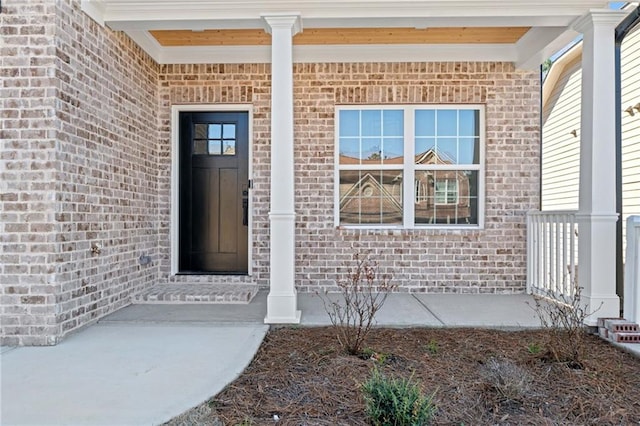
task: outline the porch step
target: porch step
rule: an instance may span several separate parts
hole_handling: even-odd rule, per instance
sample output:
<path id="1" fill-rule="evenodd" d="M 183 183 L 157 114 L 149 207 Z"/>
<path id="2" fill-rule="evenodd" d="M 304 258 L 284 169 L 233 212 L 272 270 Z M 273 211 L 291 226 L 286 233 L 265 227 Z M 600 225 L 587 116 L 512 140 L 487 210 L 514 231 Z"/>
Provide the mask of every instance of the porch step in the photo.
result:
<path id="1" fill-rule="evenodd" d="M 162 284 L 154 286 L 135 295 L 133 299 L 133 304 L 249 304 L 258 291 L 258 286 L 251 284 L 196 284 L 182 283 L 180 284 Z"/>
<path id="2" fill-rule="evenodd" d="M 640 327 L 636 324 L 628 321 L 623 318 L 598 318 L 598 333 L 603 338 L 613 342 L 628 343 L 640 343 Z"/>

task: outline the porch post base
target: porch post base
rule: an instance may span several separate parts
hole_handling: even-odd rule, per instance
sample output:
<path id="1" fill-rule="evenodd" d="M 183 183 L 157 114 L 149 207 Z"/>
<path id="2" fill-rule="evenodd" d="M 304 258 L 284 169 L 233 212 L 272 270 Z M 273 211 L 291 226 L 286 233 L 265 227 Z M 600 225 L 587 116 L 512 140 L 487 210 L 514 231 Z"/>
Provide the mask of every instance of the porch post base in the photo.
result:
<path id="1" fill-rule="evenodd" d="M 267 299 L 267 315 L 264 320 L 264 324 L 299 324 L 301 319 L 301 311 L 296 309 L 297 307 L 297 297 L 295 289 L 293 293 L 274 294 L 270 293 Z"/>
<path id="2" fill-rule="evenodd" d="M 617 318 L 620 314 L 620 301 L 618 296 L 614 294 L 615 295 L 603 295 L 581 296 L 582 307 L 586 306 L 586 311 L 592 315 L 585 319 L 585 325 L 590 326 L 597 326 L 597 318 Z"/>
<path id="3" fill-rule="evenodd" d="M 586 312 L 592 314 L 585 321 L 585 325 L 596 325 L 598 317 L 618 317 L 620 313 L 620 300 L 615 291 L 615 228 L 618 215 L 614 213 L 581 213 L 575 214 L 579 224 L 578 257 L 578 285 L 582 286 L 581 301 L 581 306 L 586 308 Z"/>

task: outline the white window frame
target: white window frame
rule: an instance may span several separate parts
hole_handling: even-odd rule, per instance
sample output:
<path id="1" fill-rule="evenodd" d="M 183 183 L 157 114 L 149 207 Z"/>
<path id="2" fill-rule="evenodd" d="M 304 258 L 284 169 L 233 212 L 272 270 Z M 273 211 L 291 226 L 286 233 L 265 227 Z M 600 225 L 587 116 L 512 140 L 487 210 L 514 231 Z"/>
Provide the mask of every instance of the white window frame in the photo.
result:
<path id="1" fill-rule="evenodd" d="M 248 112 L 248 179 L 253 180 L 253 104 L 183 104 L 171 106 L 171 200 L 170 223 L 171 266 L 170 275 L 175 277 L 179 272 L 179 226 L 180 222 L 179 213 L 179 168 L 180 164 L 179 153 L 180 133 L 179 118 L 180 112 L 202 111 L 207 112 Z M 248 236 L 248 276 L 253 276 L 253 244 L 253 197 L 249 195 Z"/>
<path id="2" fill-rule="evenodd" d="M 486 129 L 485 106 L 480 104 L 413 104 L 409 105 L 387 104 L 377 105 L 335 105 L 334 146 L 334 223 L 336 227 L 351 229 L 465 229 L 470 230 L 484 229 L 485 189 L 485 159 Z M 359 170 L 363 167 L 359 165 L 340 165 L 340 111 L 347 110 L 393 110 L 402 109 L 404 113 L 404 153 L 403 176 L 403 225 L 383 224 L 340 224 L 340 170 Z M 415 182 L 415 173 L 417 169 L 415 163 L 415 111 L 423 109 L 449 110 L 468 109 L 475 109 L 479 111 L 479 164 L 438 164 L 429 166 L 429 170 L 470 170 L 478 172 L 478 224 L 469 225 L 457 224 L 415 224 L 415 202 L 416 193 Z M 393 168 L 393 167 L 381 165 L 380 168 Z"/>
<path id="3" fill-rule="evenodd" d="M 444 196 L 445 202 L 438 202 L 438 191 L 436 187 L 436 183 L 434 183 L 434 192 L 433 196 L 435 205 L 453 205 L 458 204 L 459 200 L 459 183 L 457 179 L 445 179 L 441 181 L 445 183 Z M 450 184 L 455 182 L 455 197 L 451 198 L 449 196 L 450 188 Z"/>

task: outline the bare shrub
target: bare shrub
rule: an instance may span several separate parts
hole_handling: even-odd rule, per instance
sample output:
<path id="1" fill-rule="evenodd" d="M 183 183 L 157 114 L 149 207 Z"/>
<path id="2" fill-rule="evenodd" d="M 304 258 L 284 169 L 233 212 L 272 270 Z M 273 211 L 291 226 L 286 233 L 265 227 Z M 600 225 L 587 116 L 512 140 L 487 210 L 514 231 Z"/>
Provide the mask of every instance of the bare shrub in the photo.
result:
<path id="1" fill-rule="evenodd" d="M 391 275 L 379 274 L 379 264 L 368 254 L 354 253 L 350 266 L 345 264 L 346 272 L 344 278 L 338 278 L 337 283 L 339 290 L 337 298 L 325 292 L 324 296 L 320 295 L 325 309 L 336 332 L 340 346 L 350 354 L 359 355 L 366 337 L 374 323 L 375 316 L 386 300 L 389 293 L 398 286 L 391 283 Z"/>
<path id="2" fill-rule="evenodd" d="M 575 284 L 573 295 L 567 296 L 563 294 L 557 295 L 550 292 L 545 296 L 534 296 L 535 305 L 532 307 L 541 322 L 542 327 L 547 331 L 546 335 L 545 350 L 541 354 L 541 358 L 554 362 L 566 363 L 570 368 L 582 369 L 585 352 L 585 339 L 588 333 L 585 324 L 585 320 L 599 310 L 602 305 L 588 313 L 588 306 L 581 301 L 582 287 Z"/>
<path id="3" fill-rule="evenodd" d="M 529 372 L 510 361 L 505 359 L 490 358 L 482 367 L 482 375 L 487 382 L 498 394 L 505 402 L 522 402 L 531 391 L 532 383 L 532 378 Z"/>

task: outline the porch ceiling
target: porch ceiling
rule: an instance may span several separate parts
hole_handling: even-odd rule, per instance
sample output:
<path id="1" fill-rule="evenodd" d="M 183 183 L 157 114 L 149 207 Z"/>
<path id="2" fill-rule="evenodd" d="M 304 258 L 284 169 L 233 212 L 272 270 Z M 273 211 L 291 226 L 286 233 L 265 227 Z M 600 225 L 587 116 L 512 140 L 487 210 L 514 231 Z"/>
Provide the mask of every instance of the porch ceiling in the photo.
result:
<path id="1" fill-rule="evenodd" d="M 511 61 L 521 68 L 536 69 L 542 61 L 572 40 L 578 34 L 570 28 L 572 22 L 592 9 L 607 7 L 608 0 L 536 0 L 513 0 L 507 1 L 479 0 L 161 0 L 82 0 L 82 9 L 98 22 L 116 30 L 123 30 L 160 63 L 241 63 L 270 62 L 270 36 L 264 32 L 263 15 L 300 15 L 305 30 L 294 38 L 294 62 L 399 61 Z"/>
<path id="2" fill-rule="evenodd" d="M 466 27 L 448 28 L 426 28 L 422 29 L 410 28 L 311 28 L 297 34 L 293 37 L 293 45 L 331 45 L 374 44 L 490 44 L 516 43 L 531 27 Z M 150 30 L 151 35 L 163 46 L 227 46 L 250 45 L 271 45 L 271 35 L 260 29 L 237 29 L 233 30 L 206 30 L 202 31 L 182 30 Z"/>

